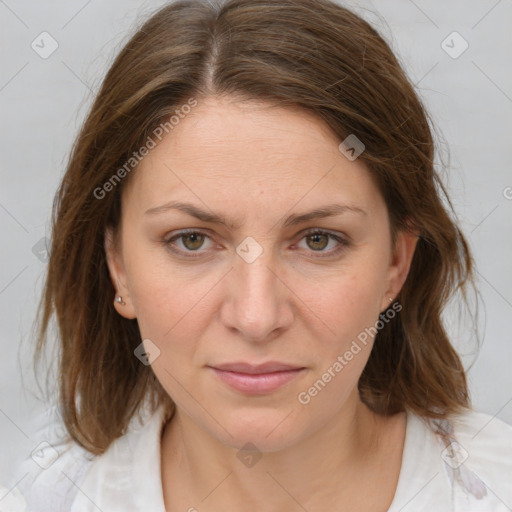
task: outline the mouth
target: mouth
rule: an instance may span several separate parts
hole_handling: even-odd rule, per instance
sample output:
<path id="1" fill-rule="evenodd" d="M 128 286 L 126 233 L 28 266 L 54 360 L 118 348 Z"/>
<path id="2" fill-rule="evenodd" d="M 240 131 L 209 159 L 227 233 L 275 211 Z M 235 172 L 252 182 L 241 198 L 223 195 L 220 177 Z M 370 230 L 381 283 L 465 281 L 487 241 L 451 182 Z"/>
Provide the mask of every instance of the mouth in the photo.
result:
<path id="1" fill-rule="evenodd" d="M 268 394 L 280 388 L 295 378 L 306 370 L 304 367 L 299 367 L 278 363 L 268 363 L 261 365 L 252 365 L 245 363 L 233 363 L 233 364 L 210 366 L 209 367 L 219 379 L 230 387 L 242 393 L 255 395 Z"/>

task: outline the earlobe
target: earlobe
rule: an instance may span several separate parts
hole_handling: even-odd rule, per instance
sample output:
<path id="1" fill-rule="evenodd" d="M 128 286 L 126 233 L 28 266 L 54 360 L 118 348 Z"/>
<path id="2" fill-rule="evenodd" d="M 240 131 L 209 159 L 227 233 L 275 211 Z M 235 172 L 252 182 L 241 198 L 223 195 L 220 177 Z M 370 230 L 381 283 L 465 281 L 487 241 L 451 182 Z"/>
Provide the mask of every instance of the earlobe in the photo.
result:
<path id="1" fill-rule="evenodd" d="M 114 306 L 117 312 L 122 316 L 129 319 L 135 319 L 136 315 L 126 282 L 126 275 L 123 263 L 121 259 L 116 246 L 111 228 L 107 228 L 105 232 L 104 245 L 106 260 L 110 276 L 115 292 Z"/>
<path id="2" fill-rule="evenodd" d="M 394 300 L 401 290 L 409 272 L 419 237 L 418 233 L 414 231 L 400 231 L 397 236 L 395 248 L 389 272 L 388 288 L 382 305 L 383 309 L 389 307 L 389 299 Z"/>

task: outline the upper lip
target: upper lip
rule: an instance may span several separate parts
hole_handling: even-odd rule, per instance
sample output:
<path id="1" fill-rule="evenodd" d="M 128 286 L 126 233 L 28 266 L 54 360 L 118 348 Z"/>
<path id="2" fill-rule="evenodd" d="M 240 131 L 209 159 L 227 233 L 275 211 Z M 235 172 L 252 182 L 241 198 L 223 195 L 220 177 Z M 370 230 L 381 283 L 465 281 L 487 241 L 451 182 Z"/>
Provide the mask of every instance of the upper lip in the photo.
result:
<path id="1" fill-rule="evenodd" d="M 304 367 L 271 361 L 265 363 L 256 365 L 254 364 L 243 362 L 238 362 L 215 365 L 211 367 L 219 370 L 237 372 L 237 373 L 254 374 L 262 374 L 283 371 L 298 370 Z"/>

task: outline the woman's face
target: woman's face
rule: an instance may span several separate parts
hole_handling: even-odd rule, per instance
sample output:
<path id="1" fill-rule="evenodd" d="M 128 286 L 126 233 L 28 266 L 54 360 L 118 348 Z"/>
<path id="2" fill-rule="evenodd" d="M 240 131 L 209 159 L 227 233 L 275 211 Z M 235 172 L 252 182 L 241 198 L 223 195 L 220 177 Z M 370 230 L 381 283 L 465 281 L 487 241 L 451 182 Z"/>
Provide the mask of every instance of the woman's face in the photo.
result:
<path id="1" fill-rule="evenodd" d="M 349 160 L 338 148 L 339 142 L 321 121 L 302 110 L 271 109 L 260 103 L 209 98 L 198 103 L 141 162 L 123 194 L 120 244 L 115 250 L 107 241 L 109 267 L 116 289 L 126 304 L 115 304 L 120 315 L 137 320 L 155 374 L 176 404 L 180 413 L 224 444 L 239 448 L 249 441 L 263 451 L 274 451 L 301 441 L 340 415 L 357 398 L 357 383 L 371 351 L 373 326 L 403 285 L 414 248 L 415 238 L 401 233 L 393 251 L 386 204 L 361 160 Z M 241 362 L 256 365 L 273 361 L 302 369 L 277 376 L 242 378 L 234 386 L 224 379 L 234 374 L 217 372 L 212 367 Z"/>

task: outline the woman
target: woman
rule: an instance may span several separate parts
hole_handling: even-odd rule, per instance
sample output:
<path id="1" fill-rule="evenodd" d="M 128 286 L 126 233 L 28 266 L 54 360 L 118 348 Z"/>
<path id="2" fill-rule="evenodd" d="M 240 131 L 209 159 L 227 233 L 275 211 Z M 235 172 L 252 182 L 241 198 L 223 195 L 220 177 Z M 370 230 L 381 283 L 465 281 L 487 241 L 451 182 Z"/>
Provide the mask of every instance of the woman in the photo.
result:
<path id="1" fill-rule="evenodd" d="M 148 20 L 125 46 L 110 69 L 78 137 L 55 204 L 52 246 L 44 295 L 37 355 L 43 350 L 50 320 L 55 313 L 60 335 L 59 408 L 65 432 L 46 433 L 46 441 L 23 466 L 29 475 L 22 483 L 29 510 L 259 511 L 332 510 L 371 511 L 412 511 L 509 510 L 512 505 L 512 427 L 471 409 L 463 366 L 446 333 L 440 314 L 453 293 L 472 285 L 472 260 L 467 242 L 444 203 L 444 190 L 433 167 L 434 145 L 425 109 L 387 44 L 368 23 L 345 8 L 325 0 L 229 0 L 215 7 L 199 0 L 168 4 Z"/>

